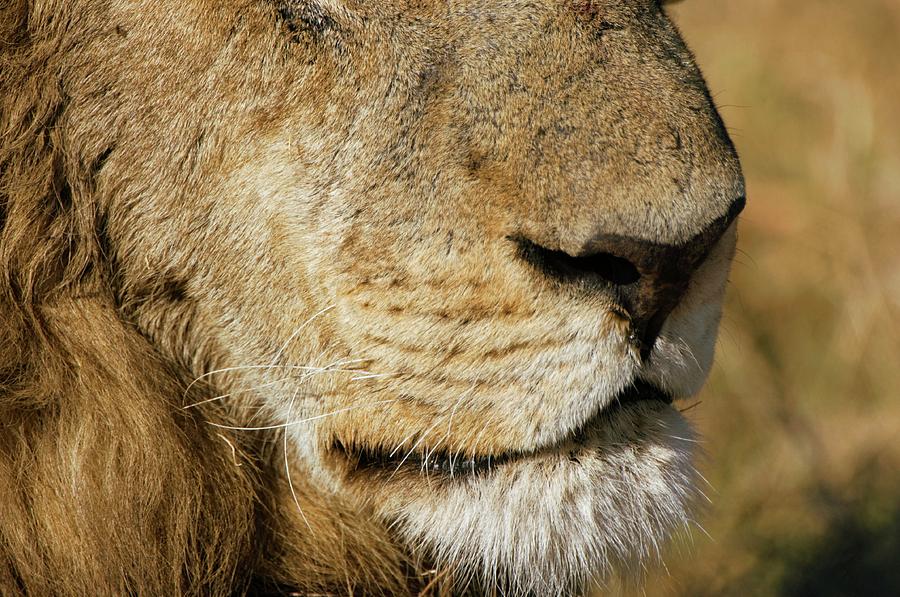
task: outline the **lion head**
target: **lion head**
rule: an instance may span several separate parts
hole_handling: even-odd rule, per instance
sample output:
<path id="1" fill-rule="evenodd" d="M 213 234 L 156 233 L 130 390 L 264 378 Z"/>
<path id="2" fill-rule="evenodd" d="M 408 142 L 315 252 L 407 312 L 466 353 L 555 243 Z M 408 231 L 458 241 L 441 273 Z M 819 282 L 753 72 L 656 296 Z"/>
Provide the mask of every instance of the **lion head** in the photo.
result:
<path id="1" fill-rule="evenodd" d="M 389 592 L 414 587 L 428 570 L 438 570 L 449 590 L 497 588 L 508 593 L 578 593 L 610 569 L 655 557 L 668 532 L 689 522 L 694 485 L 691 430 L 673 402 L 696 394 L 710 368 L 744 187 L 738 158 L 691 55 L 657 0 L 396 2 L 349 0 L 13 1 L 0 11 L 0 271 L 3 275 L 0 407 L 5 429 L 2 501 L 18 515 L 2 523 L 6 582 L 25 591 L 95 588 L 215 593 L 269 586 Z"/>

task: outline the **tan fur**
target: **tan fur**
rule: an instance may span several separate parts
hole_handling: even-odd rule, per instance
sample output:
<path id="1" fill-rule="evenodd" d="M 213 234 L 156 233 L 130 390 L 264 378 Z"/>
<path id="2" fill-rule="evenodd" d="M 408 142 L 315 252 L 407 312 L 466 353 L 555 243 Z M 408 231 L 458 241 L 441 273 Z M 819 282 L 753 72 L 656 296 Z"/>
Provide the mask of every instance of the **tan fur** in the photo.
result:
<path id="1" fill-rule="evenodd" d="M 688 522 L 689 451 L 672 438 L 684 424 L 674 412 L 637 409 L 618 426 L 592 432 L 584 447 L 566 447 L 569 436 L 639 377 L 682 397 L 695 393 L 709 369 L 735 231 L 730 230 L 695 276 L 688 294 L 666 324 L 651 364 L 642 364 L 626 340 L 629 323 L 608 295 L 585 295 L 546 282 L 521 263 L 510 240 L 521 236 L 576 255 L 593 229 L 661 243 L 682 243 L 722 215 L 743 190 L 739 164 L 692 59 L 657 4 L 648 0 L 467 2 L 11 0 L 0 7 L 0 537 L 0 594 L 224 594 L 288 591 L 394 594 L 493 586 L 505 591 L 581 591 L 601 571 L 629 559 L 651 557 L 670 526 Z M 480 455 L 530 451 L 535 456 L 486 480 L 446 483 L 417 476 L 360 477 L 334 446 Z M 579 513 L 590 513 L 582 551 L 568 551 L 563 543 Z M 582 451 L 581 461 L 556 458 L 560 449 Z"/>

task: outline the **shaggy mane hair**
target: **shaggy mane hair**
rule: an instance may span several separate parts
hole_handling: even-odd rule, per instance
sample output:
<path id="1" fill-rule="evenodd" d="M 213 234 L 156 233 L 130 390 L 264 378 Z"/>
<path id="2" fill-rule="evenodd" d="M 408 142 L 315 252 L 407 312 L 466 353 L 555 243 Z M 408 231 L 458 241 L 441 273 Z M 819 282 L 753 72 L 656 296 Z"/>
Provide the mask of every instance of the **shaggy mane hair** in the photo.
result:
<path id="1" fill-rule="evenodd" d="M 85 16 L 69 14 L 67 3 L 38 4 L 12 0 L 0 9 L 0 385 L 0 594 L 94 595 L 99 587 L 115 588 L 116 594 L 181 595 L 224 595 L 286 591 L 398 593 L 408 590 L 409 566 L 380 525 L 334 500 L 326 500 L 310 486 L 294 487 L 306 517 L 302 518 L 277 462 L 284 462 L 283 445 L 276 434 L 233 434 L 206 424 L 213 410 L 217 422 L 235 420 L 225 405 L 183 410 L 185 399 L 193 403 L 214 394 L 212 388 L 193 383 L 190 397 L 183 393 L 192 380 L 184 370 L 165 360 L 129 321 L 118 294 L 115 260 L 105 240 L 105 206 L 95 184 L 114 141 L 85 135 L 67 110 L 71 92 L 63 85 L 83 37 L 99 30 L 100 23 L 84 22 Z M 113 117 L 95 114 L 103 122 Z"/>

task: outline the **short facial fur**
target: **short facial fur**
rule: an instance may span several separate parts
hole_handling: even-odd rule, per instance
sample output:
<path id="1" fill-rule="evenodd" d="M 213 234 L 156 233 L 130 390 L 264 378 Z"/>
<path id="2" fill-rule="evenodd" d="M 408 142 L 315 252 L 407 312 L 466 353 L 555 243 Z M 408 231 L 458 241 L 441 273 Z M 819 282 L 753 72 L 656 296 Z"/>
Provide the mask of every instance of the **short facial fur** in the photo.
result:
<path id="1" fill-rule="evenodd" d="M 634 320 L 613 286 L 553 277 L 522 255 L 528 246 L 579 258 L 599 234 L 664 246 L 682 246 L 728 216 L 745 193 L 739 163 L 697 67 L 659 3 L 649 0 L 550 1 L 158 0 L 15 0 L 0 10 L 0 375 L 0 505 L 11 514 L 0 520 L 0 589 L 33 593 L 225 594 L 270 590 L 395 592 L 422 588 L 431 569 L 442 570 L 442 591 L 496 587 L 507 593 L 580 593 L 612 569 L 656 557 L 669 531 L 690 522 L 692 433 L 677 409 L 660 401 L 615 405 L 630 387 L 651 385 L 677 399 L 696 394 L 709 371 L 735 235 L 734 223 L 711 245 L 644 357 L 634 341 Z M 366 454 L 409 457 L 388 467 L 360 466 Z M 466 471 L 489 457 L 498 461 L 478 472 Z"/>

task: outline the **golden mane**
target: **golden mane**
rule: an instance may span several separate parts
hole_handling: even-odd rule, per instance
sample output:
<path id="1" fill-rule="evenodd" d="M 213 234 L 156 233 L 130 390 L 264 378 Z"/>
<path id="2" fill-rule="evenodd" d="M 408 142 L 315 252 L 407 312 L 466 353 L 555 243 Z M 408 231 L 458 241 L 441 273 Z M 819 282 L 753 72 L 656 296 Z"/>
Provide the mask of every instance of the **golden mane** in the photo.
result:
<path id="1" fill-rule="evenodd" d="M 285 590 L 395 592 L 406 588 L 407 565 L 382 529 L 303 485 L 294 488 L 306 519 L 299 512 L 280 470 L 265 463 L 283 461 L 282 444 L 274 434 L 233 434 L 207 425 L 207 413 L 214 409 L 217 422 L 230 421 L 227 410 L 216 406 L 185 410 L 182 401 L 206 398 L 202 384 L 194 384 L 189 398 L 183 392 L 191 380 L 160 357 L 146 338 L 116 315 L 115 264 L 104 248 L 104 213 L 96 201 L 95 178 L 111 148 L 104 140 L 73 136 L 67 113 L 67 96 L 57 75 L 76 54 L 65 51 L 81 42 L 69 32 L 95 30 L 88 22 L 74 25 L 61 2 L 52 14 L 33 11 L 24 0 L 14 0 L 0 10 L 0 391 L 0 593 L 92 595 L 100 587 L 114 587 L 118 593 L 224 595 Z"/>

